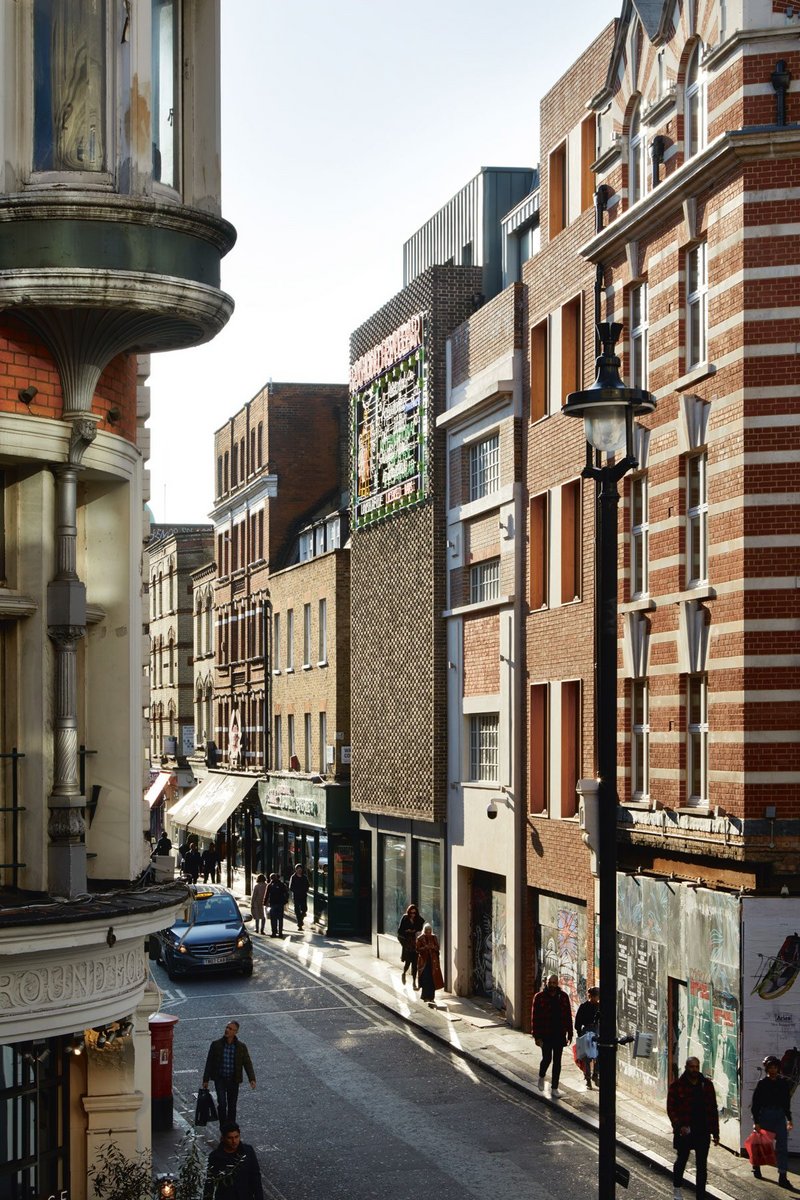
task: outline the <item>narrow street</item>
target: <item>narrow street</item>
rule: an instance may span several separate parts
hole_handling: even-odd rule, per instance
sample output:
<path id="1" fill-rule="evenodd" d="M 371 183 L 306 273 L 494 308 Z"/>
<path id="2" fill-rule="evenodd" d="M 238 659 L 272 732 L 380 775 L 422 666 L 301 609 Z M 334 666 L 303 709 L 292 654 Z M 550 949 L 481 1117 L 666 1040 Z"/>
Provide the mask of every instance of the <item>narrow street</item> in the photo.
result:
<path id="1" fill-rule="evenodd" d="M 353 988 L 318 978 L 313 972 L 270 947 L 269 939 L 256 938 L 256 967 L 252 979 L 226 976 L 170 982 L 162 968 L 154 966 L 155 978 L 164 992 L 163 1010 L 181 1018 L 175 1034 L 175 1109 L 190 1123 L 209 1041 L 222 1035 L 227 1019 L 237 1019 L 255 1066 L 259 1087 L 253 1093 L 245 1082 L 240 1092 L 238 1115 L 243 1139 L 257 1147 L 267 1195 L 288 1200 L 369 1200 L 404 1200 L 429 1193 L 445 1200 L 499 1193 L 545 1199 L 596 1194 L 596 1158 L 592 1136 L 549 1109 L 483 1072 L 367 1000 Z M 619 1157 L 632 1174 L 628 1196 L 635 1200 L 663 1197 L 669 1181 L 628 1156 Z M 218 1125 L 199 1132 L 215 1145 Z"/>

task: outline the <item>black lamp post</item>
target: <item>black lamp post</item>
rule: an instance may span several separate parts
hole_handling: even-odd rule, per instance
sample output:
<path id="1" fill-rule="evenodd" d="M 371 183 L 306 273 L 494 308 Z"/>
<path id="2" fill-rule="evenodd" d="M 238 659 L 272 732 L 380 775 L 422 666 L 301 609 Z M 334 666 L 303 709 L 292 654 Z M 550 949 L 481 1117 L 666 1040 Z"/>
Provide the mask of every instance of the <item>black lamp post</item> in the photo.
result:
<path id="1" fill-rule="evenodd" d="M 622 328 L 620 324 L 600 323 L 597 328 L 601 345 L 595 382 L 587 389 L 570 394 L 562 407 L 563 415 L 584 418 L 587 441 L 587 463 L 581 475 L 597 482 L 595 625 L 595 732 L 598 779 L 599 833 L 597 850 L 600 912 L 599 965 L 601 991 L 599 1053 L 598 1200 L 615 1200 L 617 1176 L 616 1153 L 616 1052 L 618 1036 L 616 1006 L 616 929 L 617 737 L 617 538 L 618 480 L 638 464 L 633 452 L 633 416 L 654 411 L 656 399 L 644 389 L 627 387 L 621 379 L 615 345 Z M 615 462 L 614 455 L 624 448 L 624 457 Z"/>

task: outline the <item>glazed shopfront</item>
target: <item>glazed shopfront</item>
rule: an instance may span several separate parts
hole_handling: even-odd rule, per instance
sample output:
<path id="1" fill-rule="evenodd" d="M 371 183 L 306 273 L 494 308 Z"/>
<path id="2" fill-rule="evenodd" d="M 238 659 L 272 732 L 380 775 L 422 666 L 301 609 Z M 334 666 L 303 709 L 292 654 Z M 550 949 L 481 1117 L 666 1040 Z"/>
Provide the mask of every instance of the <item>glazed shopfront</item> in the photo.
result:
<path id="1" fill-rule="evenodd" d="M 370 930 L 370 836 L 358 830 L 358 817 L 350 811 L 350 786 L 319 782 L 291 773 L 272 773 L 257 784 L 263 815 L 263 869 L 268 874 L 275 870 L 287 881 L 298 864 L 303 866 L 310 882 L 308 905 L 315 924 L 329 934 L 369 936 Z"/>

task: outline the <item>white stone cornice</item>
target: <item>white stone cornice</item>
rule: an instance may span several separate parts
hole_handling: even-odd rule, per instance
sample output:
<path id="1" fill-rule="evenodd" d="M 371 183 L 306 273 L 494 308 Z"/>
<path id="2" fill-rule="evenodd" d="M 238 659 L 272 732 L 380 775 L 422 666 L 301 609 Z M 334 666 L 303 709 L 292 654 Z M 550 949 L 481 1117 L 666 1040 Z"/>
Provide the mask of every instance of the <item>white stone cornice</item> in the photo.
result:
<path id="1" fill-rule="evenodd" d="M 668 216 L 681 214 L 685 201 L 693 199 L 725 171 L 737 163 L 762 158 L 776 159 L 800 157 L 800 124 L 786 127 L 770 126 L 753 128 L 725 133 L 683 164 L 677 171 L 616 219 L 580 249 L 580 255 L 593 262 L 604 261 L 610 255 L 624 254 L 628 241 L 642 238 L 663 225 Z"/>

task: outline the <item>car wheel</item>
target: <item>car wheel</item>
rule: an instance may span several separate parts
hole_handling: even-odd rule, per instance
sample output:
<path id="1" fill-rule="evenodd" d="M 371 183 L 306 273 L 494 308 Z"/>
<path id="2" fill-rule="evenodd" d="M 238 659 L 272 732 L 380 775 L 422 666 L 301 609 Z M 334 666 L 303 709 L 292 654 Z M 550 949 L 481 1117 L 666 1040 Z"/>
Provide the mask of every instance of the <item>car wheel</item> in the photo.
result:
<path id="1" fill-rule="evenodd" d="M 243 977 L 248 977 L 252 976 L 253 972 L 253 962 L 249 962 L 242 970 Z"/>

